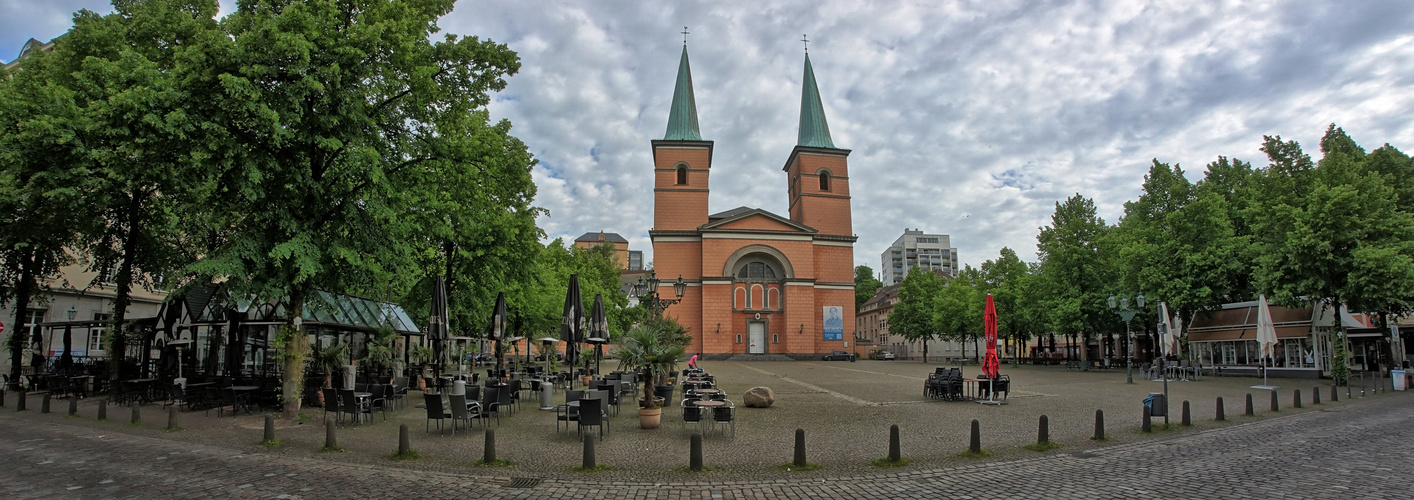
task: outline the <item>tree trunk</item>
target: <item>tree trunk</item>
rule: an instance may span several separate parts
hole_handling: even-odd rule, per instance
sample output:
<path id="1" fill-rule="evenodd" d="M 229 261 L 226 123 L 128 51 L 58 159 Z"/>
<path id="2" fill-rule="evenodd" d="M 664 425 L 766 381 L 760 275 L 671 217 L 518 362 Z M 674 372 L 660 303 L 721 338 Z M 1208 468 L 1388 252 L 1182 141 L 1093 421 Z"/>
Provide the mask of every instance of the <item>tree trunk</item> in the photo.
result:
<path id="1" fill-rule="evenodd" d="M 33 288 L 35 262 L 32 247 L 26 249 L 20 260 L 21 272 L 20 280 L 16 285 L 15 303 L 16 319 L 15 329 L 10 336 L 9 346 L 11 357 L 11 373 L 9 379 L 9 389 L 16 391 L 20 390 L 19 382 L 21 375 L 23 347 L 30 339 L 26 338 L 28 331 L 26 327 L 29 319 L 28 306 Z"/>
<path id="2" fill-rule="evenodd" d="M 303 387 L 304 365 L 310 350 L 308 337 L 304 332 L 302 322 L 295 323 L 296 318 L 301 318 L 307 294 L 303 288 L 296 288 L 290 291 L 290 300 L 288 312 L 288 320 L 293 331 L 287 335 L 284 347 L 280 354 L 283 365 L 284 377 L 282 388 L 282 418 L 291 422 L 298 421 L 302 399 L 300 395 Z"/>
<path id="3" fill-rule="evenodd" d="M 115 383 L 121 379 L 121 367 L 126 354 L 126 313 L 131 300 L 132 278 L 133 264 L 138 252 L 136 237 L 139 213 L 142 206 L 143 195 L 139 193 L 132 193 L 121 245 L 123 253 L 119 269 L 115 278 L 116 287 L 112 318 L 113 323 L 111 349 L 108 353 L 109 363 L 113 368 L 109 374 L 110 381 Z"/>

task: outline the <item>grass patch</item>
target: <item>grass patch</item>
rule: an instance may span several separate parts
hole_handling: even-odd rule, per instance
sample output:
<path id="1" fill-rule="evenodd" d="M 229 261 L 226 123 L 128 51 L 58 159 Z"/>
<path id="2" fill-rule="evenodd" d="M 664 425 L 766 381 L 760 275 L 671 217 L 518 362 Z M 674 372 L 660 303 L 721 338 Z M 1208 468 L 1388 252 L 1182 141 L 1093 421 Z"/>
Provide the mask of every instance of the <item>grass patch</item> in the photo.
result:
<path id="1" fill-rule="evenodd" d="M 514 465 L 514 463 L 508 460 L 498 459 L 491 462 L 487 462 L 482 459 L 477 459 L 473 464 L 478 467 L 506 467 Z"/>
<path id="2" fill-rule="evenodd" d="M 332 447 L 324 447 L 319 450 L 320 453 L 341 453 L 347 451 L 346 449 L 340 446 L 336 446 Z"/>
<path id="3" fill-rule="evenodd" d="M 414 449 L 410 449 L 405 453 L 394 452 L 387 457 L 390 460 L 399 461 L 419 459 L 420 455 L 418 451 Z"/>
<path id="4" fill-rule="evenodd" d="M 822 468 L 819 464 L 807 462 L 803 467 L 796 466 L 794 463 L 788 463 L 778 467 L 782 470 L 787 471 L 813 471 Z"/>
<path id="5" fill-rule="evenodd" d="M 65 416 L 68 418 L 78 418 L 81 416 L 77 414 L 70 414 Z"/>
<path id="6" fill-rule="evenodd" d="M 905 466 L 911 464 L 912 460 L 902 456 L 897 462 L 890 461 L 886 458 L 881 458 L 874 461 L 871 463 L 876 467 L 884 468 Z"/>
<path id="7" fill-rule="evenodd" d="M 124 427 L 133 428 L 139 428 L 142 426 L 141 422 L 133 422 L 131 423 L 125 424 Z"/>
<path id="8" fill-rule="evenodd" d="M 108 423 L 112 421 L 109 419 L 97 419 L 99 420 L 95 420 L 99 423 Z"/>
<path id="9" fill-rule="evenodd" d="M 695 473 L 699 471 L 693 471 L 690 466 L 683 466 L 676 469 L 678 472 Z M 710 472 L 716 469 L 713 467 L 704 465 L 701 470 L 701 472 Z"/>
<path id="10" fill-rule="evenodd" d="M 1024 448 L 1032 451 L 1041 452 L 1047 451 L 1061 447 L 1062 446 L 1052 441 L 1048 441 L 1041 443 L 1035 443 L 1024 446 Z"/>
<path id="11" fill-rule="evenodd" d="M 970 451 L 964 451 L 957 454 L 958 457 L 969 458 L 983 458 L 992 456 L 991 452 L 984 450 L 977 453 L 973 453 Z"/>
<path id="12" fill-rule="evenodd" d="M 312 416 L 308 415 L 305 411 L 300 411 L 295 422 L 302 423 L 308 422 L 312 420 Z"/>
<path id="13" fill-rule="evenodd" d="M 584 468 L 580 466 L 573 467 L 572 470 L 579 472 L 590 472 L 611 471 L 618 470 L 611 466 L 601 464 L 591 468 Z"/>
<path id="14" fill-rule="evenodd" d="M 176 427 L 174 428 L 165 428 L 164 431 L 170 433 L 183 431 L 184 429 L 180 427 Z"/>
<path id="15" fill-rule="evenodd" d="M 267 447 L 278 447 L 282 445 L 282 442 L 278 439 L 273 439 L 271 440 L 265 440 L 258 443 L 259 445 Z"/>

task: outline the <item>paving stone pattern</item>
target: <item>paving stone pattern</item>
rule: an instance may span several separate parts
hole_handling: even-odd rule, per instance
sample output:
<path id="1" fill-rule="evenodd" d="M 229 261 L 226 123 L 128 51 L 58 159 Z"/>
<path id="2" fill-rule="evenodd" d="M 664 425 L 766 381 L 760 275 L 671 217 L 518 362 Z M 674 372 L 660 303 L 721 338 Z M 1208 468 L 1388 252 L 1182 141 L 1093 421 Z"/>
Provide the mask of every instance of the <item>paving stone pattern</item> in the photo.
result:
<path id="1" fill-rule="evenodd" d="M 789 366 L 750 365 L 739 372 L 748 387 L 747 374 L 766 370 L 793 400 L 817 398 L 883 422 L 916 418 L 907 414 L 922 407 L 947 414 L 949 421 L 990 416 L 996 428 L 983 444 L 995 457 L 981 461 L 954 457 L 965 447 L 965 433 L 940 444 L 904 437 L 904 455 L 923 463 L 893 471 L 864 465 L 886 451 L 842 436 L 822 436 L 820 451 L 809 458 L 825 467 L 809 473 L 783 472 L 774 466 L 789 461 L 788 452 L 760 453 L 751 433 L 800 424 L 799 417 L 783 411 L 757 420 L 734 441 L 715 439 L 719 452 L 706 463 L 715 470 L 695 475 L 673 469 L 686 463 L 686 448 L 657 467 L 667 472 L 639 474 L 624 454 L 656 434 L 631 428 L 632 416 L 615 417 L 616 428 L 600 448 L 620 470 L 606 473 L 573 473 L 578 456 L 548 465 L 479 470 L 466 464 L 481 452 L 479 436 L 427 437 L 413 433 L 424 460 L 391 463 L 382 457 L 396 448 L 396 421 L 349 429 L 339 440 L 352 451 L 330 456 L 305 451 L 323 442 L 321 425 L 282 429 L 287 446 L 272 451 L 251 444 L 260 437 L 260 416 L 221 420 L 184 413 L 182 432 L 164 433 L 157 422 L 138 428 L 91 422 L 95 407 L 81 406 L 79 418 L 0 410 L 0 498 L 362 498 L 415 496 L 429 498 L 935 498 L 1407 498 L 1414 489 L 1414 434 L 1409 409 L 1414 394 L 1401 392 L 1237 418 L 1226 424 L 1211 423 L 1212 401 L 1194 403 L 1199 428 L 1142 435 L 1133 430 L 1138 408 L 1131 397 L 1154 386 L 1120 388 L 1122 402 L 1109 403 L 1112 387 L 1090 394 L 1083 386 L 1108 384 L 1107 375 L 1041 372 L 1029 390 L 1004 408 L 989 408 L 963 403 L 908 402 L 901 383 L 897 394 L 854 386 L 854 378 L 834 379 L 828 373 L 851 370 L 885 378 L 910 378 L 921 366 L 801 363 Z M 1018 447 L 1036 436 L 1033 412 L 1050 414 L 1053 437 L 1064 447 L 1041 455 Z M 1134 406 L 1129 413 L 1106 408 L 1112 442 L 1087 443 L 1094 406 Z M 1250 379 L 1206 380 L 1173 391 L 1224 392 L 1230 402 Z M 532 421 L 546 416 L 528 409 L 506 418 L 498 442 Z M 556 455 L 577 453 L 573 434 L 534 444 Z M 528 452 L 501 452 L 501 456 L 536 465 Z M 730 460 L 737 455 L 755 471 L 743 474 Z M 410 407 L 398 420 L 419 423 Z M 665 420 L 665 431 L 677 433 L 675 421 Z M 805 382 L 816 389 L 781 381 L 786 378 Z M 1057 394 L 1087 394 L 1084 398 L 1050 396 Z"/>

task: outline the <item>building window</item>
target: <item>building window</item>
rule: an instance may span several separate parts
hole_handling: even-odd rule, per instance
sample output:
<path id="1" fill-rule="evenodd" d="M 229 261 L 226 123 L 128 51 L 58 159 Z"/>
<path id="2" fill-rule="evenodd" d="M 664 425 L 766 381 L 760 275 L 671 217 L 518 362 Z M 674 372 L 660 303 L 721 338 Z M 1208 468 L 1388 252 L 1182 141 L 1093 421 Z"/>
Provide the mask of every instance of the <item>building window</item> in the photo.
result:
<path id="1" fill-rule="evenodd" d="M 111 285 L 115 285 L 117 276 L 119 271 L 119 267 L 117 261 L 103 266 L 99 271 L 99 274 L 97 280 L 100 284 Z"/>
<path id="2" fill-rule="evenodd" d="M 778 334 L 773 334 L 772 337 L 773 340 L 772 341 L 773 344 L 778 344 L 779 342 Z"/>
<path id="3" fill-rule="evenodd" d="M 741 344 L 742 342 L 742 336 L 741 334 L 737 334 L 736 337 L 736 342 L 737 344 Z"/>
<path id="4" fill-rule="evenodd" d="M 642 251 L 629 251 L 629 265 L 628 270 L 635 271 L 642 270 L 643 261 L 643 256 Z"/>
<path id="5" fill-rule="evenodd" d="M 676 185 L 684 185 L 688 184 L 688 170 L 686 165 L 679 165 L 676 169 Z"/>
<path id="6" fill-rule="evenodd" d="M 43 322 L 43 318 L 46 310 L 42 309 L 30 309 L 25 328 L 26 326 L 27 336 L 23 338 L 25 342 L 30 342 L 35 336 L 41 332 L 39 324 Z"/>
<path id="7" fill-rule="evenodd" d="M 776 279 L 776 274 L 774 269 L 762 262 L 751 262 L 741 267 L 738 274 L 737 278 L 753 278 Z"/>
<path id="8" fill-rule="evenodd" d="M 88 351 L 103 351 L 103 337 L 106 332 L 106 322 L 111 319 L 111 315 L 107 313 L 93 313 L 93 320 L 97 322 L 103 322 L 100 325 L 92 327 L 90 331 L 88 346 Z"/>
<path id="9" fill-rule="evenodd" d="M 823 170 L 823 169 L 818 172 L 819 182 L 819 189 L 822 191 L 830 191 L 831 173 L 827 170 Z"/>

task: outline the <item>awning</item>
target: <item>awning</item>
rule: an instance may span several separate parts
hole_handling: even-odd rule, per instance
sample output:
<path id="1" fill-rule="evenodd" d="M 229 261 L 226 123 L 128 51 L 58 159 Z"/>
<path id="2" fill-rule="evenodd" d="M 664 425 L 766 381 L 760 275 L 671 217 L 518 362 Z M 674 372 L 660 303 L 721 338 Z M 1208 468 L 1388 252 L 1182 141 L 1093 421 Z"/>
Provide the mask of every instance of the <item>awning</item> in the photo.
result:
<path id="1" fill-rule="evenodd" d="M 1234 340 L 1255 340 L 1255 326 L 1240 328 L 1217 329 L 1202 331 L 1190 331 L 1188 335 L 1188 342 L 1236 341 Z M 1279 326 L 1275 328 L 1278 339 L 1299 338 L 1304 338 L 1308 336 L 1310 327 L 1305 325 L 1297 326 Z"/>

